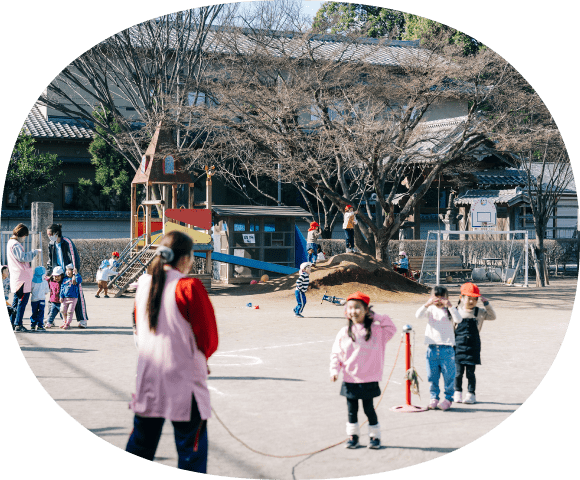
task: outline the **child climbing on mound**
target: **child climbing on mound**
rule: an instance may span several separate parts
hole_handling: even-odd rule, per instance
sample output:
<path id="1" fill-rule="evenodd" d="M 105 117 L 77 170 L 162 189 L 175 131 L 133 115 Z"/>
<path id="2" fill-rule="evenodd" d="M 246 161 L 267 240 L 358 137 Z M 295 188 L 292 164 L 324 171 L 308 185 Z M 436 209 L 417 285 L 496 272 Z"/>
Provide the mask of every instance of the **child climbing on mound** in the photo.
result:
<path id="1" fill-rule="evenodd" d="M 312 222 L 308 231 L 307 238 L 307 244 L 308 262 L 315 266 L 316 264 L 319 245 L 317 244 L 318 238 L 321 234 L 320 225 L 316 222 Z"/>
<path id="2" fill-rule="evenodd" d="M 474 283 L 466 283 L 461 286 L 458 311 L 463 320 L 456 326 L 455 335 L 455 353 L 456 369 L 454 402 L 472 404 L 476 403 L 475 391 L 476 387 L 475 366 L 480 364 L 481 343 L 479 333 L 485 320 L 496 320 L 496 315 L 487 298 L 481 296 L 479 288 Z M 465 371 L 468 391 L 462 398 L 462 378 Z M 482 300 L 484 308 L 477 307 L 478 297 Z"/>
<path id="3" fill-rule="evenodd" d="M 346 425 L 346 432 L 349 437 L 346 444 L 346 448 L 356 449 L 359 444 L 360 429 L 358 422 L 358 400 L 362 400 L 363 409 L 369 421 L 369 449 L 379 449 L 381 436 L 380 425 L 373 404 L 373 398 L 382 394 L 378 383 L 382 378 L 385 347 L 387 342 L 396 334 L 396 327 L 388 316 L 374 313 L 370 307 L 370 297 L 363 293 L 357 292 L 348 296 L 346 300 L 345 315 L 349 324 L 340 330 L 333 345 L 330 360 L 330 378 L 332 382 L 337 381 L 339 373 L 343 372 L 343 380 L 340 395 L 345 396 L 347 400 L 348 421 Z"/>
<path id="4" fill-rule="evenodd" d="M 462 319 L 456 308 L 452 306 L 448 298 L 447 288 L 440 286 L 435 286 L 432 290 L 430 299 L 416 311 L 416 318 L 428 318 L 425 334 L 425 344 L 428 345 L 426 354 L 428 383 L 430 383 L 430 398 L 429 409 L 434 409 L 438 407 L 442 410 L 448 410 L 453 400 L 456 368 L 454 347 L 455 343 L 454 324 L 461 323 Z M 444 400 L 439 404 L 440 389 L 439 385 L 440 375 L 444 380 Z"/>

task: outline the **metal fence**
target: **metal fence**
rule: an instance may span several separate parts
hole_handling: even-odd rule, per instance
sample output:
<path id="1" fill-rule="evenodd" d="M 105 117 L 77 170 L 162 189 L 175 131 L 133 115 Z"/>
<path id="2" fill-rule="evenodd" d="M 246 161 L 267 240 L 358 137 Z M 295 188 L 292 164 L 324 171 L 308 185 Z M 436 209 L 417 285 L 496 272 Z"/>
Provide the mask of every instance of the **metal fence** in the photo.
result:
<path id="1" fill-rule="evenodd" d="M 23 246 L 25 252 L 31 251 L 35 248 L 39 248 L 42 249 L 42 237 L 41 233 L 30 233 L 25 239 Z M 8 241 L 13 235 L 13 231 L 0 231 L 0 256 L 2 265 L 7 265 L 7 245 Z M 41 253 L 40 264 L 41 266 L 43 263 L 42 255 Z"/>

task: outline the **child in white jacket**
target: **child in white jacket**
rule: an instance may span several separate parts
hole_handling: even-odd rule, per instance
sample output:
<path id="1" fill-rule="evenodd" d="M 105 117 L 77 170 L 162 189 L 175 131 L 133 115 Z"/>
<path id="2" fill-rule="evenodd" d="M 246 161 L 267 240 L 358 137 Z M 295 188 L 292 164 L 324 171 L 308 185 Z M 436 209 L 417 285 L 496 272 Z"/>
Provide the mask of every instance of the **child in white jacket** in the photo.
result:
<path id="1" fill-rule="evenodd" d="M 346 252 L 350 253 L 354 252 L 354 226 L 358 223 L 356 219 L 354 208 L 350 205 L 345 206 L 345 211 L 343 225 L 343 229 L 345 230 L 346 240 Z"/>
<path id="2" fill-rule="evenodd" d="M 48 284 L 45 278 L 46 271 L 44 267 L 40 266 L 35 268 L 32 281 L 31 294 L 31 304 L 32 314 L 30 318 L 31 325 L 30 332 L 37 331 L 45 331 L 44 324 L 44 316 L 46 296 L 50 291 Z"/>
<path id="3" fill-rule="evenodd" d="M 104 290 L 104 298 L 109 298 L 108 293 L 108 287 L 107 287 L 110 276 L 115 276 L 117 273 L 114 268 L 110 268 L 111 262 L 107 260 L 103 260 L 100 265 L 96 275 L 96 279 L 98 284 L 98 290 L 95 296 L 96 298 L 100 298 L 100 293 Z"/>

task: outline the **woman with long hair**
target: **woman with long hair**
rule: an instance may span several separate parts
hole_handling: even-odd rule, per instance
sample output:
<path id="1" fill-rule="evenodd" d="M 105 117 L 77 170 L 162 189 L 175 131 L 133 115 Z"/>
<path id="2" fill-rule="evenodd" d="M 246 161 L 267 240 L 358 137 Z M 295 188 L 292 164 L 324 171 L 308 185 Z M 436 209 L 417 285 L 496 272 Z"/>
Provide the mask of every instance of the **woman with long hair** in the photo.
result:
<path id="1" fill-rule="evenodd" d="M 178 457 L 178 468 L 206 474 L 208 441 L 205 421 L 211 416 L 210 398 L 207 383 L 208 370 L 207 359 L 217 350 L 218 336 L 214 311 L 206 290 L 198 279 L 186 277 L 194 262 L 192 238 L 182 233 L 173 231 L 164 236 L 156 250 L 156 258 L 152 261 L 148 273 L 139 278 L 135 302 L 135 321 L 139 354 L 138 358 L 136 392 L 130 405 L 134 413 L 134 428 L 125 450 L 143 458 L 153 460 L 165 419 L 172 420 Z"/>

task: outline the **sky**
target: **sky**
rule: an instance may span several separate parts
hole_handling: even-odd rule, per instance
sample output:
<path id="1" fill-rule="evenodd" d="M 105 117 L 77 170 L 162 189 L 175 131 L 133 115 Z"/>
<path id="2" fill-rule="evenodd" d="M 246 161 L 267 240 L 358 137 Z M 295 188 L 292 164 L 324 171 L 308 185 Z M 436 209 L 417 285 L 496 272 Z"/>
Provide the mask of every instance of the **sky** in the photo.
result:
<path id="1" fill-rule="evenodd" d="M 315 1 L 303 0 L 304 8 L 304 13 L 312 17 L 314 17 L 314 16 L 320 7 L 324 2 L 322 1 Z"/>

